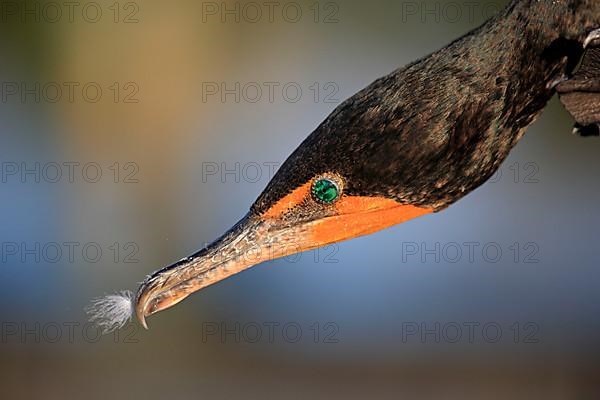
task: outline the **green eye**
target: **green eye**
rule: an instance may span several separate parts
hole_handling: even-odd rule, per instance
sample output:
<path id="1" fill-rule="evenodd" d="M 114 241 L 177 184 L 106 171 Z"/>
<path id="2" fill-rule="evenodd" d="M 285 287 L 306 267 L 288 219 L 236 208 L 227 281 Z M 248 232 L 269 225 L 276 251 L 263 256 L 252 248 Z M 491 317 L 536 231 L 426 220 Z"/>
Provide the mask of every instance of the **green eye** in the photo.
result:
<path id="1" fill-rule="evenodd" d="M 334 202 L 340 197 L 341 193 L 340 189 L 336 182 L 328 178 L 322 178 L 316 180 L 313 184 L 312 189 L 312 193 L 315 199 L 320 202 L 327 204 L 331 204 Z"/>

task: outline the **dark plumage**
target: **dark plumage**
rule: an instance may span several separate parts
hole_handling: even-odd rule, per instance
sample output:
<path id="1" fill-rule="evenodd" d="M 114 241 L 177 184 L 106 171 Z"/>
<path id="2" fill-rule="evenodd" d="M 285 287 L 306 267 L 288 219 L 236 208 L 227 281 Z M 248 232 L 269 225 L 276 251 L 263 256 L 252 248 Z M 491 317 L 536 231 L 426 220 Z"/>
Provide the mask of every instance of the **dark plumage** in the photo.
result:
<path id="1" fill-rule="evenodd" d="M 141 285 L 133 301 L 138 318 L 144 326 L 146 317 L 176 304 L 192 293 L 266 260 L 367 234 L 446 207 L 485 182 L 495 171 L 554 94 L 559 84 L 568 107 L 582 123 L 591 114 L 582 103 L 569 103 L 569 93 L 592 87 L 586 80 L 586 71 L 597 71 L 597 60 L 591 57 L 580 73 L 568 80 L 580 60 L 592 30 L 600 27 L 600 3 L 596 0 L 523 0 L 513 2 L 499 15 L 439 51 L 379 79 L 340 105 L 288 158 L 243 219 L 219 239 L 204 249 L 151 275 Z M 97 302 L 92 316 L 108 329 L 122 325 L 129 298 L 116 296 Z M 327 197 L 319 198 L 316 192 L 328 187 Z M 600 90 L 591 94 L 600 105 Z"/>
<path id="2" fill-rule="evenodd" d="M 581 56 L 585 37 L 591 30 L 600 26 L 600 4 L 597 0 L 581 1 L 529 1 L 514 1 L 499 15 L 442 49 L 428 56 L 377 80 L 339 106 L 300 146 L 286 161 L 253 206 L 252 212 L 259 214 L 271 206 L 286 193 L 319 173 L 334 171 L 347 178 L 347 193 L 359 195 L 381 195 L 406 203 L 442 209 L 485 182 L 495 171 L 554 94 L 554 89 L 548 86 L 552 80 L 571 72 Z"/>

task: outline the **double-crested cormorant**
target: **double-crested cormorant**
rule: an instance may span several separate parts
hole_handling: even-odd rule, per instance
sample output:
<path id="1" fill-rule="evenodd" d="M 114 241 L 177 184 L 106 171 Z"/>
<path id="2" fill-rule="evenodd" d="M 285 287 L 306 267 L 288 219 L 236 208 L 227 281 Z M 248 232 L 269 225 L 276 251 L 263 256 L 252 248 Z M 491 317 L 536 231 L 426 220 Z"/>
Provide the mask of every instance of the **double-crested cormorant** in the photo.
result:
<path id="1" fill-rule="evenodd" d="M 568 96 L 581 95 L 578 89 L 594 87 L 575 84 L 588 81 L 583 74 L 570 78 L 586 48 L 600 38 L 600 2 L 596 0 L 522 0 L 511 2 L 506 9 L 476 29 L 436 52 L 377 80 L 338 106 L 287 159 L 243 219 L 217 240 L 202 250 L 149 276 L 141 285 L 135 297 L 116 295 L 97 300 L 90 309 L 93 319 L 108 331 L 122 326 L 134 311 L 142 325 L 147 326 L 144 318 L 174 305 L 192 293 L 266 260 L 372 233 L 419 216 L 443 210 L 485 182 L 498 168 L 559 87 L 568 109 L 586 115 L 586 106 L 574 105 Z M 599 121 L 597 113 L 577 121 L 592 127 Z M 591 96 L 600 100 L 599 88 Z"/>

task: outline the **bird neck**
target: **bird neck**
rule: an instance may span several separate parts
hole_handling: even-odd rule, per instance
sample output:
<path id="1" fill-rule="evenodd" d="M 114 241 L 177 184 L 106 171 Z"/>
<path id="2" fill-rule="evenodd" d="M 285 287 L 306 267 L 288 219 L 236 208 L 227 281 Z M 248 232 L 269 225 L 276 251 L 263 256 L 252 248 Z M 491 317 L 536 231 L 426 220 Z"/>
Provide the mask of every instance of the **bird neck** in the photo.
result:
<path id="1" fill-rule="evenodd" d="M 450 204 L 487 180 L 507 157 L 509 152 L 539 115 L 555 93 L 553 82 L 569 74 L 577 65 L 583 52 L 582 43 L 589 32 L 600 26 L 600 0 L 522 0 L 511 2 L 507 8 L 483 25 L 409 69 L 409 73 L 422 76 L 422 71 L 438 71 L 438 76 L 431 78 L 435 85 L 443 87 L 439 108 L 444 109 L 452 122 L 447 158 L 452 161 L 445 167 L 450 173 L 437 175 L 430 183 L 433 187 L 429 193 L 440 187 L 449 188 L 447 192 L 442 191 L 433 206 L 440 208 Z M 443 183 L 461 181 L 460 190 Z M 474 156 L 456 158 L 455 154 L 469 154 Z"/>
<path id="2" fill-rule="evenodd" d="M 519 105 L 511 111 L 513 119 L 517 121 L 524 128 L 532 122 L 554 94 L 552 82 L 571 73 L 580 60 L 583 50 L 582 43 L 590 31 L 600 27 L 600 0 L 513 0 L 505 10 L 474 32 L 469 40 L 468 46 L 474 60 L 479 60 L 480 74 L 497 79 L 505 94 L 505 104 Z"/>
<path id="3" fill-rule="evenodd" d="M 513 0 L 507 8 L 506 20 L 510 24 L 528 34 L 535 33 L 539 41 L 550 43 L 558 37 L 580 41 L 592 30 L 600 27 L 600 2 L 596 0 Z M 519 34 L 519 30 L 514 33 Z"/>
<path id="4" fill-rule="evenodd" d="M 529 52 L 546 50 L 558 40 L 573 42 L 581 44 L 589 32 L 600 27 L 600 1 L 596 0 L 513 0 L 505 10 L 482 26 L 478 36 L 484 41 L 484 50 L 491 50 L 486 44 L 494 44 L 505 50 L 510 43 L 523 51 Z"/>
<path id="5" fill-rule="evenodd" d="M 449 46 L 461 52 L 460 59 L 466 64 L 473 65 L 479 76 L 495 76 L 507 81 L 518 79 L 522 88 L 541 90 L 552 80 L 570 72 L 580 60 L 583 50 L 582 44 L 590 31 L 600 28 L 600 0 L 513 0 L 504 10 L 481 26 Z"/>

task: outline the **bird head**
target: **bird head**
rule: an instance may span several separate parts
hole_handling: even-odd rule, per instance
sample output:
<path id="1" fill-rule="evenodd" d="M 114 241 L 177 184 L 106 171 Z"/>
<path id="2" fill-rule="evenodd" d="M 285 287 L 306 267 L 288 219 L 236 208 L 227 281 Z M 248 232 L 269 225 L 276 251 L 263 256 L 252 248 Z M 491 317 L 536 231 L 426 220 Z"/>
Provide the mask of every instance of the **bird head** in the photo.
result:
<path id="1" fill-rule="evenodd" d="M 135 299 L 135 310 L 138 320 L 146 327 L 145 318 L 176 304 L 194 292 L 262 262 L 368 234 L 434 211 L 436 202 L 426 202 L 432 196 L 424 196 L 425 182 L 431 182 L 431 174 L 414 162 L 425 156 L 407 143 L 385 132 L 371 129 L 368 133 L 360 129 L 360 121 L 348 125 L 347 120 L 340 126 L 340 121 L 344 120 L 344 109 L 353 105 L 346 104 L 308 137 L 284 163 L 251 208 L 248 214 L 216 241 L 194 254 L 149 276 L 141 285 Z"/>

